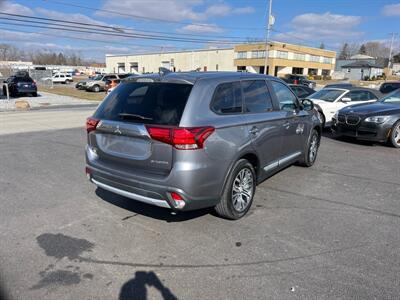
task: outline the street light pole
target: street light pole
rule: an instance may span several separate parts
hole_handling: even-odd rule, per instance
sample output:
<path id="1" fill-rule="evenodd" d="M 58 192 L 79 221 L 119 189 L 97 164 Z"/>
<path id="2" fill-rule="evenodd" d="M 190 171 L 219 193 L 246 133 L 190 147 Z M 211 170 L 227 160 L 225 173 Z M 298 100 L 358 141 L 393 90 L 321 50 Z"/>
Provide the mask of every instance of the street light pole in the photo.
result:
<path id="1" fill-rule="evenodd" d="M 266 48 L 265 49 L 265 57 L 264 70 L 264 74 L 268 74 L 267 72 L 268 64 L 269 48 L 268 46 L 270 33 L 272 24 L 271 23 L 272 19 L 271 14 L 272 16 L 272 0 L 269 0 L 269 7 L 267 19 L 267 27 L 265 44 Z"/>
<path id="2" fill-rule="evenodd" d="M 394 33 L 391 33 L 392 36 L 391 41 L 389 53 L 388 67 L 389 70 L 390 68 L 392 58 L 392 54 L 394 41 L 395 35 L 397 35 L 397 34 L 393 32 Z"/>

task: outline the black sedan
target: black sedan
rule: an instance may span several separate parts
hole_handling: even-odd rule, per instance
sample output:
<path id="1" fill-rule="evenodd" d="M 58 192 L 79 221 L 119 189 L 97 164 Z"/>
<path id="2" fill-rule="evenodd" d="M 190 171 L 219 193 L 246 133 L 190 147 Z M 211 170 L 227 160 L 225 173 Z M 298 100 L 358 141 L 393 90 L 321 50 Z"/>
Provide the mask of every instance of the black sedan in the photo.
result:
<path id="1" fill-rule="evenodd" d="M 358 139 L 382 142 L 390 142 L 395 148 L 400 148 L 400 89 L 398 89 L 377 102 L 348 106 L 338 111 L 333 118 L 332 130 L 335 134 L 354 137 Z"/>
<path id="2" fill-rule="evenodd" d="M 20 74 L 19 74 L 9 77 L 5 82 L 4 80 L 3 91 L 3 95 L 7 95 L 7 86 L 8 88 L 8 92 L 11 97 L 15 97 L 24 94 L 30 94 L 35 97 L 37 96 L 37 88 L 36 84 L 32 78 L 28 75 L 24 73 Z"/>

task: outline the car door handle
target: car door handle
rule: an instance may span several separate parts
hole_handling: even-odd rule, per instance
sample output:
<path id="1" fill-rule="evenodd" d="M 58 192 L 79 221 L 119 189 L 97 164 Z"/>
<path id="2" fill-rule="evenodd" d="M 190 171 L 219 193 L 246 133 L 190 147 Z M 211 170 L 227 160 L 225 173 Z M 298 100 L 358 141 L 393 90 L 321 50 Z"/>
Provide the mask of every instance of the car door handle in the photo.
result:
<path id="1" fill-rule="evenodd" d="M 256 135 L 259 131 L 259 129 L 255 126 L 254 126 L 249 130 L 250 134 Z"/>
<path id="2" fill-rule="evenodd" d="M 286 122 L 283 124 L 283 128 L 284 127 L 287 129 L 289 129 L 290 125 L 290 122 Z"/>

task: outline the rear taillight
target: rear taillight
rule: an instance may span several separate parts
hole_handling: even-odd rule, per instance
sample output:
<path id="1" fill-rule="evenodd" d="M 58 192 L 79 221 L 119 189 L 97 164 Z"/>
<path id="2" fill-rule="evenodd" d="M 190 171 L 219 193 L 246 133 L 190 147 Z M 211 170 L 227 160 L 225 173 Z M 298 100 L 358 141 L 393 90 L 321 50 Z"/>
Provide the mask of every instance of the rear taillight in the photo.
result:
<path id="1" fill-rule="evenodd" d="M 294 80 L 294 84 L 297 85 L 298 84 L 298 80 L 296 80 L 298 79 Z"/>
<path id="2" fill-rule="evenodd" d="M 100 120 L 90 117 L 88 119 L 87 117 L 86 123 L 86 127 L 87 133 L 91 133 L 90 132 L 95 130 Z"/>
<path id="3" fill-rule="evenodd" d="M 169 144 L 180 150 L 192 150 L 199 149 L 203 148 L 205 140 L 215 131 L 215 128 L 208 126 L 204 127 L 182 128 L 156 127 L 147 125 L 146 127 L 152 139 L 165 143 Z"/>
<path id="4" fill-rule="evenodd" d="M 182 209 L 186 204 L 182 196 L 179 194 L 175 192 L 171 192 L 170 194 L 172 199 L 172 203 L 174 207 L 178 209 Z"/>

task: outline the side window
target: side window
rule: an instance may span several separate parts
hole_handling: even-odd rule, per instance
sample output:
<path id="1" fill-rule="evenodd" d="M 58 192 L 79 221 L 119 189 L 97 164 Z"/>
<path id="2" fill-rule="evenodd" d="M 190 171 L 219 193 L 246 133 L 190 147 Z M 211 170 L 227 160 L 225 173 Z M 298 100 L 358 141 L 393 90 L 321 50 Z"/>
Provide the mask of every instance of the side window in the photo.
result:
<path id="1" fill-rule="evenodd" d="M 59 78 L 59 75 L 55 75 L 55 78 Z"/>
<path id="2" fill-rule="evenodd" d="M 242 102 L 241 87 L 239 82 L 237 83 L 226 83 L 218 85 L 215 91 L 211 106 L 212 110 L 217 113 L 223 114 L 242 113 Z"/>
<path id="3" fill-rule="evenodd" d="M 266 82 L 263 80 L 255 80 L 253 81 L 242 81 L 243 94 L 245 106 L 245 112 L 254 113 L 258 113 L 272 111 L 273 107 L 272 105 L 272 101 L 271 97 L 267 88 Z"/>
<path id="4" fill-rule="evenodd" d="M 308 93 L 307 92 L 304 88 L 300 87 L 297 88 L 297 94 L 295 91 L 295 95 L 296 94 L 298 98 L 302 98 L 307 96 Z"/>
<path id="5" fill-rule="evenodd" d="M 375 100 L 378 98 L 371 92 L 367 92 L 369 96 L 368 95 L 369 100 Z"/>
<path id="6" fill-rule="evenodd" d="M 275 81 L 271 81 L 271 84 L 278 100 L 280 109 L 283 110 L 288 111 L 292 111 L 297 108 L 297 98 L 287 86 L 279 82 Z"/>
<path id="7" fill-rule="evenodd" d="M 370 100 L 369 97 L 369 95 L 367 91 L 350 91 L 348 95 L 351 99 L 351 101 L 366 101 Z"/>

